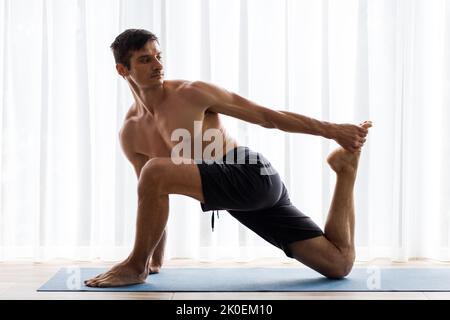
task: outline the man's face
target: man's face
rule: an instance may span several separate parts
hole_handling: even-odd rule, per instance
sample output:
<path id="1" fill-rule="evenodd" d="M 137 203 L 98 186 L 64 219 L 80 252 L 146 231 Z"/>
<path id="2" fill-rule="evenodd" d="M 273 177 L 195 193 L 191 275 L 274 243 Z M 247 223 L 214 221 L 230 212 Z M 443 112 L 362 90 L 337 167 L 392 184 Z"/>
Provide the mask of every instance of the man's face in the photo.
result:
<path id="1" fill-rule="evenodd" d="M 148 41 L 144 47 L 141 50 L 132 52 L 132 55 L 130 59 L 130 67 L 129 74 L 138 85 L 142 88 L 155 86 L 163 83 L 163 75 L 162 55 L 157 41 Z"/>

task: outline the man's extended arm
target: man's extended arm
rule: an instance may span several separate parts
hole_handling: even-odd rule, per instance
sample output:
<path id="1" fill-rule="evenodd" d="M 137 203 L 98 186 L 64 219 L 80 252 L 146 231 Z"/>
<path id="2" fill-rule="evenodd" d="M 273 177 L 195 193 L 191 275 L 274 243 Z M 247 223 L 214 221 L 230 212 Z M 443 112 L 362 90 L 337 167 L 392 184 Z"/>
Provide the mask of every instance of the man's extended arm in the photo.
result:
<path id="1" fill-rule="evenodd" d="M 335 124 L 324 121 L 321 121 L 288 111 L 277 111 L 259 105 L 237 94 L 208 83 L 197 81 L 190 86 L 203 98 L 202 102 L 206 104 L 209 111 L 225 114 L 251 123 L 257 124 L 266 128 L 274 128 L 288 132 L 309 134 L 321 136 L 329 139 L 333 139 L 343 147 L 348 150 L 354 152 L 358 151 L 364 142 L 368 131 L 360 126 L 349 124 Z"/>

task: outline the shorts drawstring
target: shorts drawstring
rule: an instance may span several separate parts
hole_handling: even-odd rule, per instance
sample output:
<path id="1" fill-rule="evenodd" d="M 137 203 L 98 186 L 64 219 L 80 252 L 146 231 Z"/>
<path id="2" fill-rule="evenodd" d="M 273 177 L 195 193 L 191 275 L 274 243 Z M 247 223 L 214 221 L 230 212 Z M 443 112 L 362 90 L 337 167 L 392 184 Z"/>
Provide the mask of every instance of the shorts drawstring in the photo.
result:
<path id="1" fill-rule="evenodd" d="M 214 211 L 216 211 L 217 215 L 217 219 L 219 219 L 219 210 L 214 210 L 212 211 L 211 222 L 211 227 L 213 232 L 214 230 Z"/>

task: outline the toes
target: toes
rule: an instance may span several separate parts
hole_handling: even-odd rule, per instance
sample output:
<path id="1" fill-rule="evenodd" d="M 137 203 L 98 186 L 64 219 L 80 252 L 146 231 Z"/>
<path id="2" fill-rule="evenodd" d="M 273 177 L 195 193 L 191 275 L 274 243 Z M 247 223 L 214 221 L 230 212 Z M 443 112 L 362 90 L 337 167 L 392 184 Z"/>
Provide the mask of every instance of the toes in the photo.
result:
<path id="1" fill-rule="evenodd" d="M 370 121 L 365 121 L 362 123 L 360 123 L 359 128 L 360 128 L 359 133 L 359 137 L 364 139 L 367 135 L 370 127 L 372 127 L 372 122 Z"/>
<path id="2" fill-rule="evenodd" d="M 85 284 L 91 282 L 96 279 L 97 279 L 104 274 L 100 274 L 92 278 L 88 279 L 84 281 Z"/>
<path id="3" fill-rule="evenodd" d="M 89 279 L 86 283 L 85 281 L 86 286 L 93 287 L 95 287 L 96 281 L 97 280 L 92 279 L 90 281 Z"/>
<path id="4" fill-rule="evenodd" d="M 102 273 L 98 275 L 93 278 L 86 280 L 85 283 L 89 281 L 92 281 L 100 278 L 106 274 L 104 273 Z"/>
<path id="5" fill-rule="evenodd" d="M 103 279 L 99 279 L 101 280 L 97 280 L 91 283 L 90 286 L 91 287 L 100 287 L 100 284 L 105 280 Z"/>
<path id="6" fill-rule="evenodd" d="M 372 127 L 372 122 L 370 121 L 364 121 L 364 122 L 360 124 L 360 126 L 367 129 L 368 128 Z"/>
<path id="7" fill-rule="evenodd" d="M 104 279 L 109 277 L 109 275 L 108 273 L 105 273 L 101 274 L 92 279 L 88 280 L 87 279 L 87 283 L 85 282 L 87 286 L 94 287 L 98 286 L 98 283 L 104 280 Z"/>
<path id="8" fill-rule="evenodd" d="M 107 277 L 103 279 L 98 281 L 96 284 L 97 287 L 99 287 L 103 288 L 108 287 L 113 285 L 112 283 L 112 279 L 111 277 Z"/>

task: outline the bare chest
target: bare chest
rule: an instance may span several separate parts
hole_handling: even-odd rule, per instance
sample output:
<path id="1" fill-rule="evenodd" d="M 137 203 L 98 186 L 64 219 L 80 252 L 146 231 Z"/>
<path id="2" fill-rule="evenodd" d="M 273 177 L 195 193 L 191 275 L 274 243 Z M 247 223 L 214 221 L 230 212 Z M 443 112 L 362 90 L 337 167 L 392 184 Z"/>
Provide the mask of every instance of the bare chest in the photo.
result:
<path id="1" fill-rule="evenodd" d="M 150 158 L 157 157 L 170 157 L 174 146 L 181 143 L 193 150 L 195 141 L 200 141 L 200 147 L 203 151 L 204 144 L 203 139 L 204 132 L 210 128 L 220 128 L 220 122 L 217 114 L 204 112 L 202 108 L 191 106 L 181 101 L 174 101 L 174 103 L 167 105 L 165 109 L 161 108 L 155 114 L 153 118 L 149 118 L 141 119 L 136 123 L 134 136 L 136 137 L 134 147 L 137 152 L 146 155 Z M 183 155 L 183 157 L 192 157 L 192 155 Z"/>

